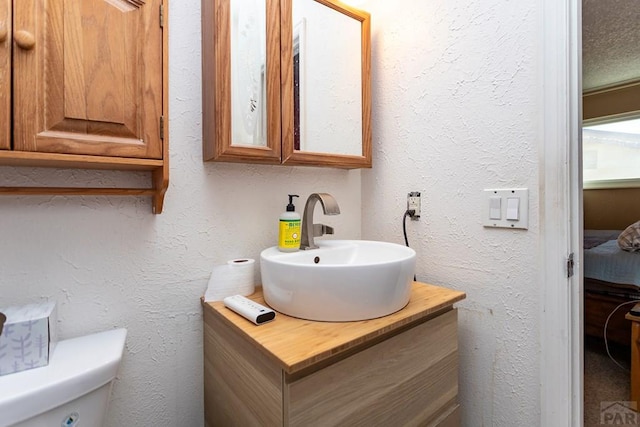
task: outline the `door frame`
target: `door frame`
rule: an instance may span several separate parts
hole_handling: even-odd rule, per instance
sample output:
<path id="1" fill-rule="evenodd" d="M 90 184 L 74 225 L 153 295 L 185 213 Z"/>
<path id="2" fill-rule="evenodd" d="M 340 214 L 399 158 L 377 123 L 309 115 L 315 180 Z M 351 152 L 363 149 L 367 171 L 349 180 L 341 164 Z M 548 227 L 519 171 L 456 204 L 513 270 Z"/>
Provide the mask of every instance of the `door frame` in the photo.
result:
<path id="1" fill-rule="evenodd" d="M 542 51 L 542 137 L 540 162 L 540 244 L 539 248 L 541 293 L 540 318 L 540 396 L 540 426 L 581 426 L 583 421 L 583 310 L 582 299 L 583 289 L 582 266 L 582 177 L 581 140 L 582 94 L 581 61 L 581 2 L 577 0 L 543 0 L 541 17 Z M 574 252 L 574 276 L 567 278 L 567 256 Z"/>

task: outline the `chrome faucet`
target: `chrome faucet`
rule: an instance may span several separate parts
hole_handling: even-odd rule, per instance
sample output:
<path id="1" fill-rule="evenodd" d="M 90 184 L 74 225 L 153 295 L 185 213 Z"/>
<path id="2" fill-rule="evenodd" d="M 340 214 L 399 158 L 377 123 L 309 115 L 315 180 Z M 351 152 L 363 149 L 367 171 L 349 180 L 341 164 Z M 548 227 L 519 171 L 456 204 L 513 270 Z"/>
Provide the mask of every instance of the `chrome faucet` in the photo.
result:
<path id="1" fill-rule="evenodd" d="M 320 201 L 323 211 L 325 215 L 336 215 L 340 214 L 339 207 L 334 197 L 327 193 L 313 193 L 308 198 L 305 205 L 302 224 L 301 245 L 301 249 L 305 250 L 319 248 L 314 242 L 314 238 L 326 234 L 334 234 L 333 228 L 323 224 L 314 224 L 313 219 L 314 209 L 317 202 Z"/>

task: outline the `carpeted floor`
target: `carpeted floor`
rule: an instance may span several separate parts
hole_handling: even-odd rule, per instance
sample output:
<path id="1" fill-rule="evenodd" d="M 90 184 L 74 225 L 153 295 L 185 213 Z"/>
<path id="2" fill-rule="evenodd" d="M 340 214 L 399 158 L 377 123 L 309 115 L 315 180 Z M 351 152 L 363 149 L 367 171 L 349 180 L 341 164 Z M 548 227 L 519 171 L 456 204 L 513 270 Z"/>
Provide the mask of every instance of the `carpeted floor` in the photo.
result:
<path id="1" fill-rule="evenodd" d="M 597 427 L 612 423 L 601 423 L 601 409 L 608 406 L 607 402 L 628 402 L 630 390 L 629 363 L 629 349 L 622 347 L 614 347 L 610 348 L 613 355 L 620 364 L 628 370 L 624 370 L 615 364 L 607 355 L 604 346 L 586 342 L 584 352 L 584 368 L 585 372 L 584 379 L 584 427 Z"/>

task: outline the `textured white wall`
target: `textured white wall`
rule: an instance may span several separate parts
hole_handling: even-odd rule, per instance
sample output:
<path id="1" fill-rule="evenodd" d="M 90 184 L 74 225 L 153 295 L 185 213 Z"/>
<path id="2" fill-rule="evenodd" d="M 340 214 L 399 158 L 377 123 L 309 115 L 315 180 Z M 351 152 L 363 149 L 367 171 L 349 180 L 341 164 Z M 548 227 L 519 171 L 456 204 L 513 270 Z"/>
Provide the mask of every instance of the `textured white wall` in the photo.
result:
<path id="1" fill-rule="evenodd" d="M 466 291 L 467 299 L 460 306 L 460 396 L 464 426 L 538 425 L 539 421 L 539 287 L 537 280 L 538 209 L 537 144 L 540 139 L 538 127 L 539 94 L 539 44 L 537 3 L 502 0 L 469 0 L 465 2 L 408 0 L 397 2 L 368 0 L 361 6 L 372 13 L 373 133 L 373 170 L 363 172 L 363 238 L 403 242 L 401 223 L 408 191 L 420 191 L 423 197 L 421 221 L 408 223 L 409 242 L 418 251 L 417 280 Z M 505 188 L 528 187 L 530 191 L 530 230 L 483 229 L 480 210 L 485 209 L 481 193 L 484 188 Z"/>
<path id="2" fill-rule="evenodd" d="M 302 209 L 305 198 L 312 192 L 321 191 L 332 193 L 340 204 L 341 216 L 323 218 L 322 222 L 335 226 L 337 238 L 360 238 L 361 172 L 330 169 L 201 163 L 201 95 L 200 0 L 170 1 L 170 139 L 171 177 L 163 214 L 151 215 L 151 203 L 148 198 L 118 197 L 0 197 L 0 306 L 49 299 L 58 301 L 59 335 L 63 339 L 117 327 L 126 327 L 129 331 L 124 358 L 113 392 L 107 426 L 198 426 L 203 424 L 201 296 L 206 286 L 211 266 L 236 257 L 258 257 L 260 250 L 277 243 L 277 221 L 287 202 L 287 193 L 299 193 L 298 212 Z M 136 186 L 145 177 L 122 174 L 19 170 L 4 167 L 0 172 L 2 184 L 54 182 L 58 185 L 72 185 L 68 181 L 89 179 L 95 185 L 114 182 Z"/>

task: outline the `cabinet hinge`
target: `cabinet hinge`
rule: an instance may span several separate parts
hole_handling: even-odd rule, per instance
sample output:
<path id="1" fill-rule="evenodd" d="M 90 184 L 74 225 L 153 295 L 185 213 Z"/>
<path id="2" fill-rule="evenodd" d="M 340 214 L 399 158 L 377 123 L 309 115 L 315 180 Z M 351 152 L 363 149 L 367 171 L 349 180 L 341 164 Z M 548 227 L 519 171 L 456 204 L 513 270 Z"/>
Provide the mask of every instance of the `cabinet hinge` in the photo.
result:
<path id="1" fill-rule="evenodd" d="M 164 6 L 162 3 L 159 8 L 159 9 L 160 27 L 163 28 L 164 26 Z"/>
<path id="2" fill-rule="evenodd" d="M 159 128 L 160 139 L 164 139 L 164 116 L 160 116 L 160 120 L 159 122 L 160 130 Z"/>
<path id="3" fill-rule="evenodd" d="M 567 277 L 570 278 L 574 275 L 574 253 L 570 253 L 567 259 Z"/>

